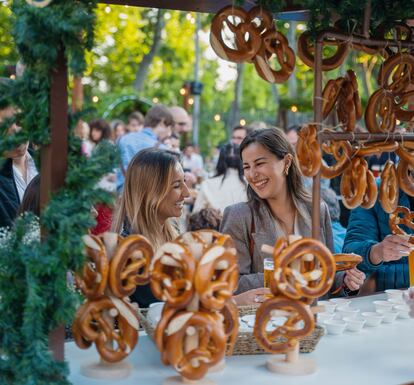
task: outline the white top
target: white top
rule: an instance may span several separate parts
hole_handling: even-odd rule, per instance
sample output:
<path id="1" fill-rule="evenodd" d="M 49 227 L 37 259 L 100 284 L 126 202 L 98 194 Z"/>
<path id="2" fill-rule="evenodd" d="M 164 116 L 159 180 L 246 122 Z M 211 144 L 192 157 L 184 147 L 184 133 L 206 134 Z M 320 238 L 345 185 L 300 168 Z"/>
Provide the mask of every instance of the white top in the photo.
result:
<path id="1" fill-rule="evenodd" d="M 247 202 L 246 186 L 240 181 L 238 171 L 235 169 L 231 168 L 226 171 L 228 172 L 223 182 L 223 176 L 216 177 L 203 181 L 194 204 L 193 213 L 197 212 L 204 208 L 213 208 L 218 209 L 223 213 L 225 208 L 230 205 L 241 202 Z"/>
<path id="2" fill-rule="evenodd" d="M 203 170 L 203 160 L 202 156 L 196 153 L 192 153 L 191 157 L 183 156 L 183 168 L 189 170 L 194 173 L 198 174 L 199 173 Z"/>
<path id="3" fill-rule="evenodd" d="M 250 385 L 254 384 L 267 385 L 281 384 L 286 385 L 357 385 L 364 384 L 387 385 L 411 382 L 414 378 L 414 319 L 398 319 L 390 324 L 381 324 L 377 327 L 364 327 L 360 333 L 345 332 L 341 335 L 324 335 L 313 353 L 300 355 L 300 357 L 311 358 L 316 361 L 317 371 L 313 374 L 305 376 L 289 376 L 271 373 L 264 368 L 269 355 L 234 356 L 226 358 L 226 367 L 224 371 L 207 375 L 208 379 L 214 380 L 217 385 Z M 99 357 L 94 346 L 82 351 L 72 342 L 65 345 L 66 358 L 69 362 L 70 372 L 69 380 L 75 385 L 147 385 L 162 384 L 167 377 L 178 375 L 171 367 L 166 367 L 161 363 L 160 354 L 149 337 L 141 334 L 136 348 L 127 359 L 133 365 L 133 371 L 128 378 L 120 380 L 94 380 L 79 374 L 80 366 L 92 361 L 98 362 Z M 362 311 L 374 311 L 373 301 L 386 298 L 384 294 L 358 298 L 352 300 L 351 308 L 358 308 Z"/>
<path id="4" fill-rule="evenodd" d="M 22 202 L 23 197 L 26 189 L 28 185 L 31 181 L 38 173 L 34 161 L 28 152 L 26 158 L 27 176 L 25 180 L 23 176 L 18 168 L 13 165 L 13 172 L 15 184 L 17 188 L 18 193 L 20 202 Z"/>

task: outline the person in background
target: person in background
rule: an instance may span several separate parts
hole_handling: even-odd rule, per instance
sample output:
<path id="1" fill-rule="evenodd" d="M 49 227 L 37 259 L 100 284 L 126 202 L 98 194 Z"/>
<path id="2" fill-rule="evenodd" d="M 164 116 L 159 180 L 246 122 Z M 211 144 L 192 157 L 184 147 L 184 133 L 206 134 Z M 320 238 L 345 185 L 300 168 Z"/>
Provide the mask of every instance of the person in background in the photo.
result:
<path id="1" fill-rule="evenodd" d="M 229 143 L 221 148 L 219 159 L 217 164 L 215 177 L 206 180 L 202 182 L 193 208 L 194 213 L 199 211 L 204 208 L 211 208 L 218 209 L 222 214 L 227 206 L 240 202 L 247 202 L 246 185 L 243 175 L 242 163 L 239 154 L 239 146 Z"/>
<path id="2" fill-rule="evenodd" d="M 126 128 L 127 133 L 131 132 L 139 132 L 143 129 L 144 125 L 144 117 L 140 112 L 136 111 L 135 111 L 128 116 L 128 122 Z"/>
<path id="3" fill-rule="evenodd" d="M 219 231 L 220 223 L 222 218 L 222 214 L 219 210 L 211 208 L 206 208 L 192 214 L 189 219 L 188 231 L 195 231 L 205 229 L 209 229 Z"/>
<path id="4" fill-rule="evenodd" d="M 180 142 L 179 138 L 176 134 L 172 133 L 169 137 L 165 138 L 162 143 L 170 150 L 175 152 L 179 153 L 181 152 L 180 147 Z"/>
<path id="5" fill-rule="evenodd" d="M 193 144 L 189 144 L 184 147 L 183 154 L 183 165 L 184 169 L 189 171 L 194 174 L 198 176 L 202 173 L 203 169 L 203 160 L 201 156 L 197 153 L 194 145 Z"/>
<path id="6" fill-rule="evenodd" d="M 249 127 L 245 126 L 237 126 L 233 128 L 232 132 L 231 143 L 239 146 L 248 133 L 252 131 Z"/>
<path id="7" fill-rule="evenodd" d="M 82 155 L 84 155 L 88 157 L 91 155 L 94 144 L 89 138 L 90 138 L 90 129 L 89 124 L 81 120 L 79 120 L 75 128 L 75 133 L 74 131 L 75 136 L 76 136 L 81 139 L 82 142 L 81 147 L 81 151 Z"/>
<path id="8" fill-rule="evenodd" d="M 144 124 L 145 128 L 139 132 L 131 132 L 123 136 L 117 143 L 121 159 L 120 167 L 117 171 L 117 182 L 116 184 L 118 192 L 122 190 L 124 182 L 124 176 L 127 170 L 130 161 L 138 152 L 146 148 L 155 147 L 166 148 L 161 143 L 163 140 L 171 135 L 171 130 L 174 123 L 173 118 L 168 108 L 160 104 L 157 104 L 148 111 L 145 117 Z"/>
<path id="9" fill-rule="evenodd" d="M 32 180 L 38 173 L 34 162 L 28 150 L 29 143 L 27 142 L 10 151 L 6 152 L 2 156 L 5 160 L 0 169 L 0 227 L 11 227 L 13 224 L 23 198 L 26 188 Z M 16 111 L 13 106 L 6 106 L 0 110 L 0 123 L 5 120 L 13 117 Z M 10 135 L 21 129 L 15 123 L 8 128 L 6 135 Z"/>
<path id="10" fill-rule="evenodd" d="M 110 125 L 103 119 L 95 119 L 89 122 L 90 132 L 90 139 L 93 144 L 96 145 L 101 141 L 104 140 L 111 140 L 112 136 L 112 133 Z"/>
<path id="11" fill-rule="evenodd" d="M 170 111 L 173 117 L 174 123 L 174 125 L 172 129 L 173 133 L 179 138 L 181 134 L 188 132 L 190 132 L 192 128 L 191 125 L 191 119 L 187 112 L 184 108 L 178 106 L 174 106 L 170 108 Z"/>
<path id="12" fill-rule="evenodd" d="M 125 186 L 117 208 L 113 223 L 113 231 L 125 236 L 132 234 L 144 235 L 151 243 L 155 251 L 164 243 L 173 240 L 179 235 L 173 219 L 181 216 L 185 199 L 189 194 L 179 156 L 176 152 L 154 148 L 147 148 L 136 154 L 128 167 L 125 179 Z M 158 300 L 151 294 L 150 285 L 136 287 L 136 292 L 132 295 L 131 299 L 142 307 L 147 307 Z"/>
<path id="13" fill-rule="evenodd" d="M 112 126 L 113 138 L 114 143 L 116 143 L 126 132 L 126 127 L 125 123 L 121 120 L 116 120 L 112 122 Z"/>
<path id="14" fill-rule="evenodd" d="M 34 213 L 38 217 L 40 217 L 40 176 L 38 173 L 32 180 L 27 187 L 22 200 L 19 210 L 18 215 L 28 211 Z"/>
<path id="15" fill-rule="evenodd" d="M 293 149 L 282 130 L 275 128 L 252 131 L 243 141 L 240 147 L 240 154 L 243 164 L 244 174 L 248 184 L 247 194 L 249 201 L 233 205 L 226 208 L 220 228 L 221 232 L 231 235 L 235 243 L 238 254 L 240 277 L 237 293 L 247 293 L 244 302 L 263 302 L 266 298 L 255 293 L 252 289 L 263 288 L 264 283 L 263 270 L 263 260 L 264 256 L 261 250 L 263 244 L 274 245 L 278 238 L 288 238 L 289 234 L 305 237 L 311 237 L 311 218 L 312 204 L 310 195 L 305 190 L 298 162 Z M 364 282 L 364 275 L 359 272 L 357 280 L 351 272 L 358 269 L 353 269 L 344 273 L 339 271 L 336 275 L 332 293 L 341 288 L 340 295 L 347 295 L 343 288 L 354 291 Z M 331 223 L 328 209 L 325 203 L 321 201 L 320 212 L 320 240 L 333 252 L 333 244 Z"/>
<path id="16" fill-rule="evenodd" d="M 298 134 L 300 127 L 297 125 L 293 125 L 289 127 L 288 128 L 285 132 L 287 138 L 289 142 L 295 149 L 298 141 Z"/>
<path id="17" fill-rule="evenodd" d="M 341 225 L 339 221 L 340 215 L 340 208 L 338 198 L 335 192 L 332 189 L 328 188 L 326 189 L 321 189 L 321 198 L 324 200 L 328 207 L 331 220 L 333 236 L 334 246 L 334 253 L 341 253 L 342 251 L 344 240 L 346 233 L 346 229 Z"/>

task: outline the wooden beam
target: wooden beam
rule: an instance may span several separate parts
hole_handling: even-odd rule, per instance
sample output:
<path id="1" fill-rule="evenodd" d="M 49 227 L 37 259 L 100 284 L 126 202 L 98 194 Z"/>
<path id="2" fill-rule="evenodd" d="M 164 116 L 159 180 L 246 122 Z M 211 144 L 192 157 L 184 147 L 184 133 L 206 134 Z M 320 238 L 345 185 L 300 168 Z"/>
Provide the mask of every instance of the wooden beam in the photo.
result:
<path id="1" fill-rule="evenodd" d="M 65 55 L 62 49 L 58 55 L 56 66 L 51 75 L 50 106 L 50 144 L 41 148 L 41 184 L 40 201 L 42 210 L 45 207 L 50 199 L 51 193 L 55 192 L 64 184 L 67 168 L 68 142 L 68 94 L 67 90 L 68 74 Z M 64 361 L 64 346 L 65 330 L 63 324 L 51 332 L 49 336 L 49 347 L 53 353 L 54 359 L 58 361 Z"/>

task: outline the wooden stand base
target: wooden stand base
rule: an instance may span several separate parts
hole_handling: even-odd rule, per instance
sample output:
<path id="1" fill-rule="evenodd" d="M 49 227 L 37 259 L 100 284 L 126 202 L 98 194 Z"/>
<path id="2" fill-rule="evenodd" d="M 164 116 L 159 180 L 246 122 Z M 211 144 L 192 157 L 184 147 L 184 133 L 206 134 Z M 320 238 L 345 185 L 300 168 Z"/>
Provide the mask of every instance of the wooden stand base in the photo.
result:
<path id="1" fill-rule="evenodd" d="M 308 375 L 314 373 L 316 370 L 316 364 L 314 360 L 310 358 L 301 358 L 294 362 L 290 362 L 286 361 L 285 357 L 281 356 L 279 357 L 272 357 L 266 362 L 266 366 L 269 371 L 276 373 L 295 376 L 296 375 Z"/>
<path id="2" fill-rule="evenodd" d="M 209 373 L 213 373 L 222 372 L 226 367 L 226 363 L 225 359 L 222 359 L 222 360 L 208 370 Z"/>
<path id="3" fill-rule="evenodd" d="M 129 376 L 132 371 L 132 366 L 130 362 L 123 361 L 116 363 L 109 363 L 102 361 L 94 361 L 82 365 L 80 369 L 80 373 L 85 376 L 91 378 L 100 379 L 117 380 L 125 378 Z"/>
<path id="4" fill-rule="evenodd" d="M 190 380 L 185 378 L 181 376 L 172 376 L 174 377 L 169 377 L 164 380 L 162 384 L 163 385 L 184 385 L 188 384 L 199 385 L 217 385 L 215 381 L 205 378 L 198 380 Z"/>

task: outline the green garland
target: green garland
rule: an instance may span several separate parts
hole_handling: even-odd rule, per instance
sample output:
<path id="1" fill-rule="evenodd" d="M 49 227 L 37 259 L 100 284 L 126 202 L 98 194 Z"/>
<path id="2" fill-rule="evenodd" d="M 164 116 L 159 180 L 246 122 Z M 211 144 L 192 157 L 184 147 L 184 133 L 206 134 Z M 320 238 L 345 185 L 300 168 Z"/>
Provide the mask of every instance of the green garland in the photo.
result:
<path id="1" fill-rule="evenodd" d="M 0 384 L 50 385 L 67 384 L 67 364 L 54 361 L 48 347 L 48 335 L 58 325 L 71 323 L 79 298 L 67 285 L 67 271 L 79 271 L 84 261 L 82 242 L 81 238 L 94 223 L 90 210 L 94 203 L 111 201 L 107 192 L 94 188 L 102 175 L 111 171 L 116 161 L 115 147 L 106 142 L 97 147 L 90 159 L 81 155 L 80 142 L 70 129 L 68 161 L 68 169 L 64 186 L 55 194 L 41 216 L 40 223 L 46 235 L 40 243 L 39 224 L 33 215 L 25 215 L 17 220 L 14 229 L 0 235 Z M 92 48 L 95 1 L 85 0 L 55 0 L 47 8 L 33 8 L 21 0 L 15 0 L 13 5 L 14 21 L 14 38 L 26 68 L 24 76 L 13 82 L 0 83 L 0 108 L 9 105 L 17 106 L 19 113 L 0 127 L 0 154 L 27 140 L 42 146 L 49 142 L 49 74 L 55 63 L 58 51 L 63 47 L 67 56 L 70 69 L 79 75 L 85 67 L 84 50 Z M 23 128 L 17 135 L 5 136 L 5 130 L 12 120 L 17 120 Z M 73 128 L 75 119 L 70 121 Z"/>
<path id="2" fill-rule="evenodd" d="M 366 1 L 362 0 L 344 0 L 340 1 L 332 0 L 294 0 L 289 4 L 299 6 L 310 11 L 310 18 L 308 22 L 308 29 L 315 34 L 320 30 L 332 25 L 331 21 L 334 16 L 341 19 L 343 30 L 350 33 L 361 28 L 363 21 Z M 406 20 L 414 18 L 414 2 L 402 0 L 371 0 L 371 14 L 370 23 L 372 32 L 382 23 L 388 26 L 392 25 L 397 20 Z M 273 0 L 255 0 L 256 4 L 275 13 L 281 12 L 287 5 L 287 1 Z M 249 4 L 248 0 L 235 0 L 235 5 L 242 6 Z"/>

